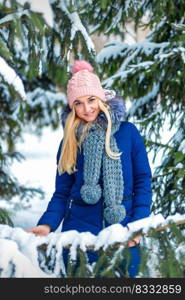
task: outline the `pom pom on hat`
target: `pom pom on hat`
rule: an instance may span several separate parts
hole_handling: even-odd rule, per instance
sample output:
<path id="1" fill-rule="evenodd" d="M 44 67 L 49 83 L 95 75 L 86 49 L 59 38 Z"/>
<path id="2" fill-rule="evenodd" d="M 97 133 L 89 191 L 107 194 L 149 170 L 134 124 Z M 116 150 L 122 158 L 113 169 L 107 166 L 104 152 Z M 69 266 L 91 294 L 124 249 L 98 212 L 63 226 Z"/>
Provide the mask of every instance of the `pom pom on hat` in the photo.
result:
<path id="1" fill-rule="evenodd" d="M 94 69 L 93 68 L 90 63 L 87 62 L 83 60 L 76 60 L 73 65 L 72 70 L 72 74 L 74 74 L 82 70 L 88 70 L 89 72 L 93 72 Z"/>
<path id="2" fill-rule="evenodd" d="M 105 93 L 102 87 L 99 77 L 95 74 L 93 72 L 93 67 L 87 62 L 83 60 L 76 60 L 72 68 L 72 76 L 70 80 L 68 81 L 67 90 L 67 97 L 70 108 L 72 108 L 73 102 L 80 97 L 92 95 L 98 97 L 103 101 L 107 100 L 105 98 Z"/>

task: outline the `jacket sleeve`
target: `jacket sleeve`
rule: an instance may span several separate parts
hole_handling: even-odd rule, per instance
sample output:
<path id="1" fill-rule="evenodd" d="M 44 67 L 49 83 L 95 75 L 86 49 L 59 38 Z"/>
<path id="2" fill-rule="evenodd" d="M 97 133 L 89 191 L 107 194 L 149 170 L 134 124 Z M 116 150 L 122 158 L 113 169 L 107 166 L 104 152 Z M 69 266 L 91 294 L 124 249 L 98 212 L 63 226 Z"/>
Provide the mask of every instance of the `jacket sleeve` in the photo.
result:
<path id="1" fill-rule="evenodd" d="M 47 224 L 51 227 L 51 231 L 55 231 L 60 224 L 63 218 L 64 218 L 66 205 L 68 197 L 69 197 L 71 188 L 74 182 L 74 174 L 70 175 L 66 172 L 61 175 L 59 175 L 58 170 L 56 170 L 55 185 L 55 190 L 46 210 L 41 217 L 38 222 L 37 225 Z M 58 163 L 62 146 L 62 140 L 61 142 L 58 149 L 57 156 L 57 165 Z"/>
<path id="2" fill-rule="evenodd" d="M 134 124 L 132 124 L 132 157 L 133 179 L 133 213 L 130 222 L 138 220 L 150 216 L 150 210 L 152 199 L 151 179 L 152 177 L 151 171 L 145 146 L 142 138 L 138 130 Z"/>

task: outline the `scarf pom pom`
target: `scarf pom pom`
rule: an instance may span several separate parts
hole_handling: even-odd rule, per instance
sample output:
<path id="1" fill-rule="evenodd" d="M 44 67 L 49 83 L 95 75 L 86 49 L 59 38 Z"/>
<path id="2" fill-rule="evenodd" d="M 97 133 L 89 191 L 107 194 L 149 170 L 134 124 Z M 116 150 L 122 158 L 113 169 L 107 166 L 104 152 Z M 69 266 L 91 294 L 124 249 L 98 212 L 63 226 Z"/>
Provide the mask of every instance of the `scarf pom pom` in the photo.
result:
<path id="1" fill-rule="evenodd" d="M 100 200 L 102 192 L 101 188 L 99 184 L 95 185 L 91 184 L 84 184 L 81 188 L 80 193 L 81 191 L 81 195 L 84 201 L 88 204 L 95 204 Z"/>
<path id="2" fill-rule="evenodd" d="M 110 224 L 120 223 L 124 218 L 126 214 L 125 207 L 123 205 L 117 204 L 112 205 L 114 206 L 109 206 L 104 209 L 104 217 L 106 221 Z"/>

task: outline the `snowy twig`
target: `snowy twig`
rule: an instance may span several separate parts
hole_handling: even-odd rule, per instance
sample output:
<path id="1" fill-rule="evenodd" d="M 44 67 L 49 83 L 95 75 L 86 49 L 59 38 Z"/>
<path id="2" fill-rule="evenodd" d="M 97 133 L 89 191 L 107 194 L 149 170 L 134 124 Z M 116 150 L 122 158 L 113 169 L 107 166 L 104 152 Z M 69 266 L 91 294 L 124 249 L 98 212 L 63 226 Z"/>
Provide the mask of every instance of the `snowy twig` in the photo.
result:
<path id="1" fill-rule="evenodd" d="M 89 232 L 79 232 L 75 230 L 71 230 L 60 233 L 53 232 L 46 236 L 37 236 L 32 233 L 28 233 L 20 228 L 13 228 L 7 225 L 0 225 L 0 250 L 2 258 L 0 261 L 0 277 L 40 277 L 60 277 L 61 273 L 66 274 L 63 258 L 63 249 L 69 249 L 71 259 L 75 262 L 78 248 L 85 252 L 89 250 L 97 251 L 101 249 L 105 251 L 110 245 L 113 250 L 121 246 L 122 250 L 127 244 L 128 240 L 139 234 L 143 236 L 150 232 L 150 230 L 159 231 L 165 230 L 174 224 L 178 225 L 185 224 L 185 215 L 181 215 L 177 214 L 164 219 L 162 215 L 158 214 L 136 221 L 129 223 L 126 228 L 120 224 L 114 224 L 104 229 L 96 236 Z M 4 250 L 7 246 L 8 252 Z M 9 240 L 12 243 L 8 243 Z M 12 246 L 14 250 L 12 251 Z"/>
<path id="2" fill-rule="evenodd" d="M 180 220 L 175 222 L 170 222 L 169 224 L 157 227 L 155 230 L 155 231 L 159 232 L 157 231 L 162 231 L 167 229 L 171 227 L 173 225 L 179 226 L 180 225 L 185 224 L 185 218 L 184 220 Z"/>
<path id="3" fill-rule="evenodd" d="M 8 22 L 15 21 L 15 19 L 20 19 L 20 17 L 24 16 L 22 15 L 27 15 L 28 17 L 29 13 L 29 10 L 27 9 L 28 10 L 24 10 L 10 14 L 9 14 L 6 16 L 0 19 L 0 27 Z"/>
<path id="4" fill-rule="evenodd" d="M 71 35 L 70 39 L 72 42 L 75 38 L 77 32 L 80 32 L 82 35 L 86 43 L 87 48 L 90 54 L 93 53 L 95 54 L 95 48 L 91 38 L 90 38 L 88 33 L 86 29 L 82 23 L 80 18 L 77 12 L 75 11 L 71 13 L 69 11 L 66 6 L 64 2 L 61 2 L 60 5 L 60 7 L 62 10 L 66 15 L 69 19 L 71 23 Z"/>
<path id="5" fill-rule="evenodd" d="M 42 245 L 51 245 L 48 247 L 54 246 L 56 242 L 60 239 L 59 245 L 64 248 L 68 249 L 75 245 L 75 247 L 80 247 L 83 251 L 88 250 L 97 250 L 102 247 L 106 248 L 107 246 L 112 245 L 116 243 L 127 244 L 128 240 L 135 235 L 139 234 L 145 236 L 152 229 L 157 232 L 170 228 L 172 224 L 177 225 L 185 224 L 185 215 L 177 214 L 164 219 L 162 215 L 158 214 L 132 222 L 127 224 L 127 227 L 125 227 L 120 224 L 114 224 L 105 228 L 96 236 L 88 232 L 79 232 L 75 230 L 70 230 L 66 232 L 58 233 L 51 232 L 48 236 L 44 236 L 40 237 L 33 234 L 27 233 L 19 228 L 12 228 L 7 225 L 0 225 L 0 238 L 9 238 L 13 239 L 19 243 L 24 244 L 22 237 L 24 237 L 26 244 L 29 236 L 30 242 L 35 240 L 35 247 L 42 247 Z"/>
<path id="6" fill-rule="evenodd" d="M 24 100 L 26 100 L 26 95 L 23 83 L 21 79 L 16 73 L 7 63 L 1 56 L 0 59 L 0 75 L 8 84 L 13 86 L 14 88 L 19 94 L 22 98 Z"/>

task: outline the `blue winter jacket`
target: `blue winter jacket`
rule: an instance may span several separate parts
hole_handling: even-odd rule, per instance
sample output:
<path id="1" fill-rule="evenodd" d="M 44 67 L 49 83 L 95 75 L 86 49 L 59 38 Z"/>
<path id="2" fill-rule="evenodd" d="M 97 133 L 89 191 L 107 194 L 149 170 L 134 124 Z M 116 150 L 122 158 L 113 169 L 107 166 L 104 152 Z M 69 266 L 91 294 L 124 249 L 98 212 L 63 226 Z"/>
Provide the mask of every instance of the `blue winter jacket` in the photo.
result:
<path id="1" fill-rule="evenodd" d="M 46 210 L 43 214 L 37 225 L 48 224 L 51 228 L 54 232 L 62 222 L 62 231 L 75 230 L 82 232 L 89 231 L 96 235 L 105 227 L 110 225 L 103 220 L 103 198 L 95 205 L 86 204 L 82 199 L 80 193 L 81 186 L 83 185 L 83 152 L 78 152 L 77 159 L 77 171 L 70 175 L 67 172 L 59 176 L 58 171 L 56 173 L 55 190 Z M 149 216 L 152 197 L 151 184 L 151 172 L 145 147 L 142 137 L 134 124 L 126 121 L 122 121 L 119 130 L 114 134 L 117 143 L 118 149 L 122 152 L 121 159 L 123 171 L 124 185 L 124 192 L 122 205 L 124 205 L 126 210 L 126 215 L 120 224 L 125 226 L 130 222 Z M 61 141 L 57 155 L 57 164 L 61 151 L 62 143 Z M 99 184 L 102 185 L 102 180 L 100 176 Z"/>

